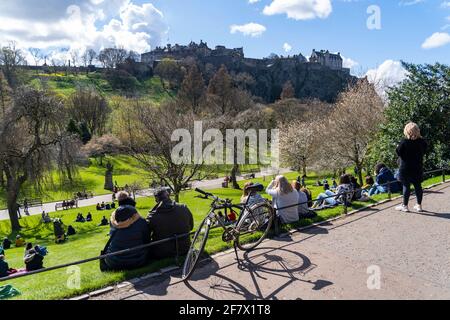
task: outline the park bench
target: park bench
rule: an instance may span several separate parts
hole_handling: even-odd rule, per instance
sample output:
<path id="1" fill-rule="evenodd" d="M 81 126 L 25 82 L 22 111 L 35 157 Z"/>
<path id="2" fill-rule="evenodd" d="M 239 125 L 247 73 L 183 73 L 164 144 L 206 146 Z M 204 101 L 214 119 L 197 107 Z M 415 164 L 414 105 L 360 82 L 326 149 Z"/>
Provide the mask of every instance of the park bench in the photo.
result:
<path id="1" fill-rule="evenodd" d="M 58 209 L 68 210 L 69 209 L 78 208 L 78 201 L 76 198 L 75 200 L 67 201 L 65 206 L 63 202 L 57 203 L 55 205 L 55 211 L 58 211 Z"/>

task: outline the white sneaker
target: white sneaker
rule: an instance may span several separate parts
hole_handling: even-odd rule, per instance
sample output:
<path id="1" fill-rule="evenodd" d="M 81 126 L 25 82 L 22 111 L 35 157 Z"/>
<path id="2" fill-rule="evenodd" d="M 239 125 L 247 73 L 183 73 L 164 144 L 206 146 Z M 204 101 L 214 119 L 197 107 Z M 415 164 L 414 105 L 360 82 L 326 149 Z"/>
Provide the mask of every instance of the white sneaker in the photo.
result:
<path id="1" fill-rule="evenodd" d="M 423 209 L 421 205 L 418 204 L 414 206 L 414 209 L 419 213 L 423 212 Z"/>
<path id="2" fill-rule="evenodd" d="M 402 205 L 397 206 L 395 209 L 396 211 L 409 212 L 409 211 L 408 207 L 402 204 Z"/>

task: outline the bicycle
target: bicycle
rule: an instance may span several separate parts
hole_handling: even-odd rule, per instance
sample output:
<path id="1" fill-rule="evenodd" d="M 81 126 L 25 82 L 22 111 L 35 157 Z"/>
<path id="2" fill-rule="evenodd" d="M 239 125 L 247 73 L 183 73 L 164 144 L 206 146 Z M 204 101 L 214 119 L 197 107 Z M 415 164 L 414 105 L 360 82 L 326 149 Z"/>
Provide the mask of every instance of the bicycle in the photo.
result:
<path id="1" fill-rule="evenodd" d="M 182 278 L 185 282 L 191 277 L 197 265 L 205 247 L 211 227 L 221 227 L 224 231 L 222 237 L 223 242 L 233 242 L 234 248 L 238 248 L 243 251 L 250 251 L 256 248 L 266 237 L 271 228 L 275 215 L 273 208 L 267 200 L 249 205 L 249 196 L 245 204 L 234 205 L 230 199 L 221 199 L 210 193 L 204 191 L 197 188 L 195 191 L 203 195 L 202 199 L 212 199 L 211 208 L 209 212 L 198 228 L 194 236 L 183 267 Z M 260 192 L 264 188 L 259 183 L 248 188 L 250 192 Z M 228 210 L 231 216 L 237 216 L 233 209 L 237 209 L 241 212 L 234 222 L 229 219 Z M 225 215 L 221 212 L 218 210 L 225 210 Z"/>

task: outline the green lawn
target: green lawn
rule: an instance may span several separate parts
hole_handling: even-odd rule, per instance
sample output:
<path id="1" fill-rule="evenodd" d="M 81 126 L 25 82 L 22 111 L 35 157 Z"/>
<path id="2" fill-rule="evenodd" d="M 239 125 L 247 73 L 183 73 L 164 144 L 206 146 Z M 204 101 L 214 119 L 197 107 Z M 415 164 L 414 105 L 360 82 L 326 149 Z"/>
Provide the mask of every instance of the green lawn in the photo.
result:
<path id="1" fill-rule="evenodd" d="M 68 242 L 62 245 L 55 245 L 52 227 L 41 223 L 39 216 L 27 217 L 21 220 L 23 228 L 21 233 L 26 240 L 43 245 L 48 246 L 49 254 L 45 260 L 45 266 L 48 267 L 96 256 L 99 254 L 107 240 L 108 227 L 96 227 L 103 215 L 109 216 L 111 212 L 96 212 L 94 208 L 90 207 L 52 214 L 53 217 L 60 217 L 66 225 L 72 224 L 77 230 L 78 234 L 70 238 Z M 97 260 L 80 266 L 81 274 L 81 289 L 70 289 L 65 285 L 70 276 L 65 269 L 49 272 L 2 283 L 2 285 L 11 284 L 23 293 L 15 299 L 59 299 L 78 295 L 143 274 L 152 272 L 162 267 L 171 265 L 175 262 L 169 260 L 155 262 L 145 268 L 128 272 L 100 273 Z M 194 214 L 195 222 L 197 226 L 204 217 L 208 210 L 210 202 L 196 198 L 194 191 L 186 191 L 181 196 L 181 202 L 186 203 Z M 295 225 L 286 226 L 283 228 L 297 227 L 325 220 L 342 214 L 343 207 L 335 208 L 321 211 L 316 219 L 303 220 Z M 231 247 L 221 241 L 221 231 L 217 230 L 211 233 L 206 249 L 209 255 Z M 11 267 L 19 268 L 23 267 L 23 248 L 14 248 L 6 252 L 6 259 Z M 240 197 L 240 191 L 228 189 L 220 189 L 211 191 L 220 197 L 233 199 L 238 202 Z M 154 204 L 154 200 L 149 198 L 138 199 L 138 210 L 144 217 Z M 89 211 L 93 212 L 94 223 L 77 224 L 73 222 L 77 213 L 81 212 L 85 215 Z M 14 238 L 15 234 L 11 234 L 9 221 L 0 221 L 0 237 L 9 236 Z M 353 203 L 353 209 L 357 209 L 379 200 L 387 199 L 387 195 L 379 195 L 370 203 Z M 437 177 L 424 182 L 428 185 L 439 182 L 441 178 Z M 322 191 L 320 187 L 312 187 L 314 198 Z M 290 179 L 295 179 L 299 174 L 291 173 L 286 176 Z M 254 179 L 267 185 L 269 179 Z M 318 177 L 312 177 L 308 182 L 310 186 Z"/>

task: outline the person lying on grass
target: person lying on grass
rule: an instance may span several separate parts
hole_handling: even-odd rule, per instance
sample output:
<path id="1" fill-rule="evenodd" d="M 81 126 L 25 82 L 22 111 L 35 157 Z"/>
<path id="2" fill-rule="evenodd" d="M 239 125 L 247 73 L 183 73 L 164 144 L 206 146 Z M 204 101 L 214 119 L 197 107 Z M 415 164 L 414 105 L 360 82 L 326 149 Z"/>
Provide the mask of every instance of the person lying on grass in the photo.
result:
<path id="1" fill-rule="evenodd" d="M 351 176 L 347 174 L 340 177 L 340 183 L 336 189 L 336 192 L 332 192 L 331 190 L 327 190 L 323 193 L 318 196 L 318 200 L 313 204 L 313 209 L 321 208 L 324 204 L 326 205 L 335 206 L 342 203 L 346 201 L 349 205 L 353 197 L 353 189 L 351 183 Z M 339 196 L 338 195 L 345 192 L 347 193 Z"/>

